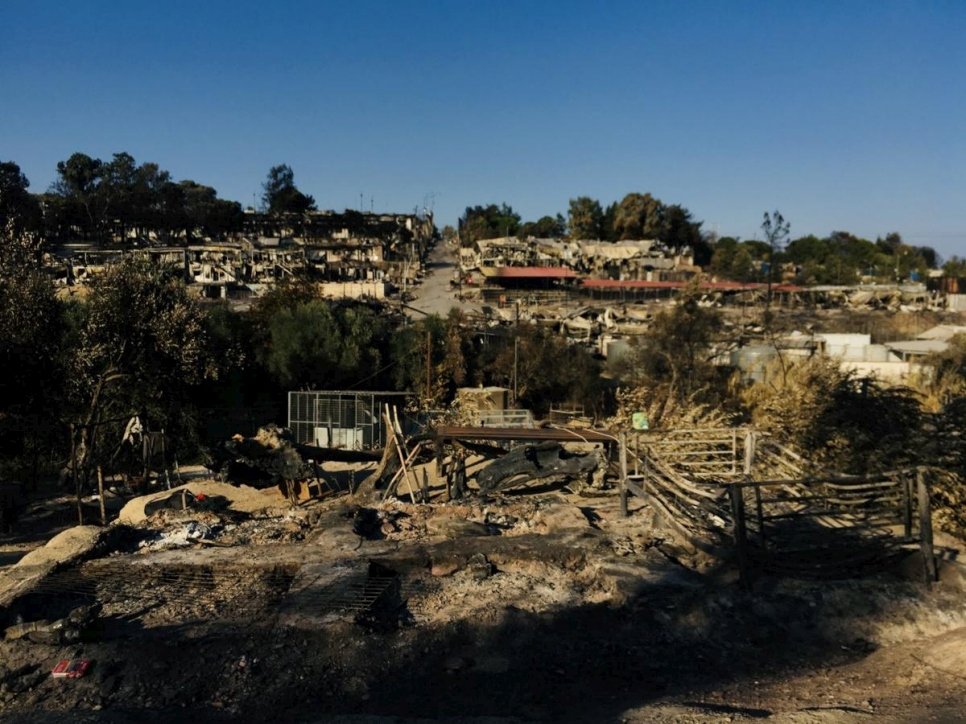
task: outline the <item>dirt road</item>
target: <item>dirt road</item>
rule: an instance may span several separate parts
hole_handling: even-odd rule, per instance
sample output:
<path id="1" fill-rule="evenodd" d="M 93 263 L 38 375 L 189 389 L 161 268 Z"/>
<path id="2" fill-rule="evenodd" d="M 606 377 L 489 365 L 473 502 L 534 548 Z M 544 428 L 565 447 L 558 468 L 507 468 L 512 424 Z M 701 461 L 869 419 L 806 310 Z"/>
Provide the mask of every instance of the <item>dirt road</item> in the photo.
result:
<path id="1" fill-rule="evenodd" d="M 458 289 L 450 284 L 457 267 L 456 260 L 456 247 L 441 241 L 430 254 L 426 267 L 427 273 L 421 285 L 415 289 L 416 298 L 410 306 L 426 313 L 446 316 L 454 306 L 467 311 L 480 311 L 479 304 L 458 299 Z M 417 312 L 408 309 L 407 313 L 414 317 L 422 316 Z"/>

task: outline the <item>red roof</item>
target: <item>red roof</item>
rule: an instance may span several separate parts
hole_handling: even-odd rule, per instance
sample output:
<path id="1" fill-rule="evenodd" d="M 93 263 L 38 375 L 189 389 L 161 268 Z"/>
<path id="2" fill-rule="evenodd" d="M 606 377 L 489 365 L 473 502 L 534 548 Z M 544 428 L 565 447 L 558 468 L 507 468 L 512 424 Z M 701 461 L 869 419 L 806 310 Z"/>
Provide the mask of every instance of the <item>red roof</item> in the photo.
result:
<path id="1" fill-rule="evenodd" d="M 584 279 L 582 283 L 584 287 L 595 289 L 682 289 L 688 286 L 690 282 L 680 281 L 656 281 L 601 279 Z M 704 281 L 698 284 L 699 289 L 707 291 L 749 291 L 759 289 L 765 289 L 767 285 L 760 283 L 745 283 L 723 280 L 714 282 Z M 776 292 L 790 292 L 803 291 L 800 287 L 783 284 L 776 284 L 771 288 Z"/>
<path id="2" fill-rule="evenodd" d="M 686 286 L 686 282 L 670 281 L 619 280 L 613 279 L 584 279 L 582 283 L 584 287 L 604 289 L 612 288 L 617 289 L 623 288 L 628 289 L 668 289 L 681 288 Z"/>
<path id="3" fill-rule="evenodd" d="M 503 267 L 497 270 L 496 278 L 535 279 L 573 279 L 578 278 L 577 273 L 570 269 L 562 267 Z"/>

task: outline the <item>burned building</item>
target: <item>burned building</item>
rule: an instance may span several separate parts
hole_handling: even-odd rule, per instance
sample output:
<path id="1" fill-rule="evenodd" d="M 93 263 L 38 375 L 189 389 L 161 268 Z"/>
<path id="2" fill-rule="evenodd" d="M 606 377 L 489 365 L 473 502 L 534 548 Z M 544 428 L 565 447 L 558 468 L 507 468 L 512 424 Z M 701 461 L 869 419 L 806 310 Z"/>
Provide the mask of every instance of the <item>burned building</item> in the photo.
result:
<path id="1" fill-rule="evenodd" d="M 316 211 L 303 214 L 272 215 L 247 213 L 242 232 L 251 238 L 289 240 L 303 250 L 307 265 L 327 282 L 386 282 L 402 289 L 417 282 L 423 274 L 423 262 L 436 233 L 432 214 L 367 213 L 349 210 L 342 213 L 331 211 Z"/>

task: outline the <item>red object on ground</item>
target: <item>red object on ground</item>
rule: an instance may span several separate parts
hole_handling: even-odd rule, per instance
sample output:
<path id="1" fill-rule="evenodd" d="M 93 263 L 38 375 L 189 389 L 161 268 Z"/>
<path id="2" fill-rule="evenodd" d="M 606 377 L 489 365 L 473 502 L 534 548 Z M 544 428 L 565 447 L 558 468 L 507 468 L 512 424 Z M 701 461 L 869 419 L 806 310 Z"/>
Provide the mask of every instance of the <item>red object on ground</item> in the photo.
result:
<path id="1" fill-rule="evenodd" d="M 58 662 L 51 672 L 52 678 L 81 678 L 86 674 L 91 664 L 90 660 L 84 659 L 76 659 L 72 660 L 64 659 Z"/>
<path id="2" fill-rule="evenodd" d="M 70 664 L 70 660 L 65 659 L 59 661 L 56 666 L 52 670 L 50 675 L 54 678 L 67 678 L 67 670 Z"/>
<path id="3" fill-rule="evenodd" d="M 68 668 L 67 678 L 80 678 L 84 676 L 90 667 L 91 663 L 88 659 L 78 659 L 77 660 L 73 660 Z"/>

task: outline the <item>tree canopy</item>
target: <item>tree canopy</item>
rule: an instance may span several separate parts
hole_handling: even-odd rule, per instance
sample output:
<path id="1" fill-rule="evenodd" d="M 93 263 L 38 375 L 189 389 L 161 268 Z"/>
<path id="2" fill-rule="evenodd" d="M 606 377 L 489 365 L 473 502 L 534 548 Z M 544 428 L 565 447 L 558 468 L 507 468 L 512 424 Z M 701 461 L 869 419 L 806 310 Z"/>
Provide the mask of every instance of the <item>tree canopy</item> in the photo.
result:
<path id="1" fill-rule="evenodd" d="M 484 206 L 467 207 L 459 221 L 459 230 L 463 244 L 470 244 L 481 239 L 496 238 L 508 236 L 515 236 L 520 230 L 521 216 L 505 203 L 501 205 L 491 204 Z"/>
<path id="2" fill-rule="evenodd" d="M 42 218 L 41 208 L 36 198 L 28 192 L 29 182 L 17 164 L 11 161 L 0 162 L 0 228 L 5 228 L 10 224 L 10 234 L 19 234 L 27 232 L 36 232 L 41 228 Z"/>
<path id="3" fill-rule="evenodd" d="M 564 237 L 566 233 L 566 222 L 562 215 L 558 214 L 554 217 L 548 216 L 543 216 L 535 222 L 526 222 L 522 224 L 519 230 L 519 235 L 524 238 L 532 237 L 539 238 L 549 238 L 558 239 Z"/>
<path id="4" fill-rule="evenodd" d="M 152 234 L 167 241 L 183 238 L 190 242 L 195 235 L 217 238 L 240 228 L 242 211 L 239 203 L 218 198 L 216 190 L 189 180 L 174 183 L 169 172 L 152 162 L 138 164 L 130 153 L 120 152 L 107 162 L 77 152 L 57 164 L 58 178 L 43 197 L 45 234 L 51 239 L 64 239 L 76 237 L 105 241 L 123 241 L 146 238 Z"/>
<path id="5" fill-rule="evenodd" d="M 263 186 L 263 203 L 267 212 L 272 214 L 291 213 L 301 214 L 316 209 L 314 198 L 301 192 L 294 183 L 294 173 L 290 166 L 283 164 L 271 167 Z"/>
<path id="6" fill-rule="evenodd" d="M 571 239 L 605 239 L 604 213 L 599 201 L 587 196 L 580 196 L 569 201 L 568 220 L 568 231 Z"/>

